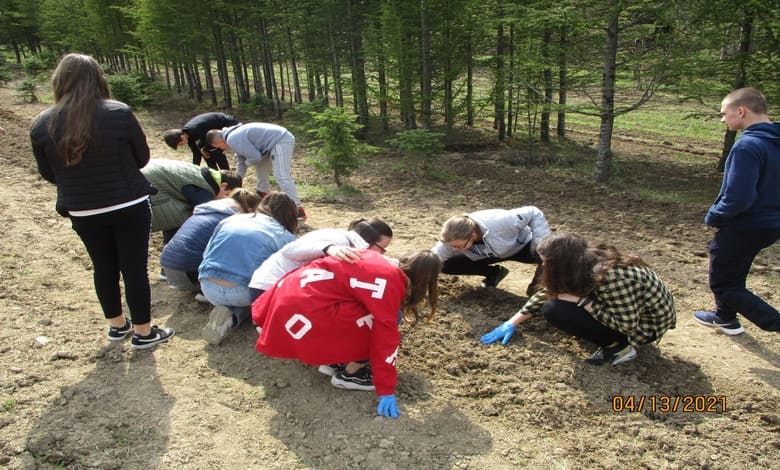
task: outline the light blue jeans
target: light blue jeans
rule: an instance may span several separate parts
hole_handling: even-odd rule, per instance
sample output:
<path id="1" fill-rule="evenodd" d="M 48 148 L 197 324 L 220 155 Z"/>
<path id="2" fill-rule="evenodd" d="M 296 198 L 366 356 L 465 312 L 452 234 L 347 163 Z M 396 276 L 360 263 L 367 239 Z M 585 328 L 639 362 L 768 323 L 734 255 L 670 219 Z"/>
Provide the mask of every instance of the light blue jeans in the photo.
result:
<path id="1" fill-rule="evenodd" d="M 194 292 L 198 292 L 200 288 L 198 284 L 192 282 L 187 272 L 168 268 L 164 268 L 164 272 L 166 276 L 168 284 L 172 287 L 182 290 Z"/>
<path id="2" fill-rule="evenodd" d="M 201 279 L 200 284 L 201 290 L 204 295 L 211 304 L 227 307 L 233 314 L 233 327 L 240 325 L 244 320 L 250 316 L 250 309 L 252 300 L 249 287 L 245 286 L 226 287 L 212 282 L 207 279 Z"/>

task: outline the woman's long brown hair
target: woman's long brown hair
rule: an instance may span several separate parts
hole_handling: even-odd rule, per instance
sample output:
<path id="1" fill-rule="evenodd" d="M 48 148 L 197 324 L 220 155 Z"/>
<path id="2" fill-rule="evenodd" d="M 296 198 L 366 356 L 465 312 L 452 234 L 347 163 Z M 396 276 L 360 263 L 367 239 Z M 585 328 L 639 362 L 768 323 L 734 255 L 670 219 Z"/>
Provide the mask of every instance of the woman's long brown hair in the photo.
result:
<path id="1" fill-rule="evenodd" d="M 275 191 L 269 193 L 262 199 L 258 208 L 258 212 L 265 214 L 275 219 L 281 224 L 290 232 L 295 234 L 297 229 L 298 223 L 297 219 L 298 211 L 297 207 L 293 200 L 284 193 Z"/>
<path id="2" fill-rule="evenodd" d="M 419 306 L 422 301 L 426 299 L 431 312 L 424 319 L 429 320 L 435 315 L 438 299 L 438 276 L 441 270 L 441 262 L 438 256 L 430 250 L 417 250 L 406 254 L 399 261 L 399 266 L 409 279 L 406 294 L 402 306 L 404 320 L 413 324 L 418 322 L 420 317 Z"/>
<path id="3" fill-rule="evenodd" d="M 623 253 L 613 246 L 601 243 L 589 242 L 578 235 L 563 233 L 549 235 L 539 243 L 537 251 L 544 260 L 544 268 L 542 276 L 542 285 L 551 297 L 561 293 L 567 293 L 580 296 L 585 296 L 592 292 L 603 279 L 609 269 L 618 266 L 647 266 L 642 259 L 636 256 Z"/>
<path id="4" fill-rule="evenodd" d="M 99 100 L 110 99 L 109 86 L 98 63 L 90 56 L 71 53 L 61 59 L 52 76 L 52 82 L 56 102 L 48 123 L 48 131 L 55 144 L 59 157 L 67 167 L 78 164 L 94 138 L 95 126 L 95 115 Z"/>

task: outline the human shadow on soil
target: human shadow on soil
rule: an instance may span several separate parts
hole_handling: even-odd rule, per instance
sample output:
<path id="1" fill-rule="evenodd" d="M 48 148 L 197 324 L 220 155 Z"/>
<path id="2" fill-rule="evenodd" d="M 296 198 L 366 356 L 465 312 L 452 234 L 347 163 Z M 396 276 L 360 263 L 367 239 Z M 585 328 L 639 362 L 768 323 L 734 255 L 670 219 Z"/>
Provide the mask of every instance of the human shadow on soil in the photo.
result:
<path id="1" fill-rule="evenodd" d="M 770 350 L 758 339 L 750 334 L 745 334 L 729 339 L 732 339 L 749 353 L 764 359 L 771 365 L 774 366 L 774 369 L 755 367 L 749 368 L 750 372 L 772 387 L 780 390 L 780 372 L 777 370 L 780 369 L 780 355 Z"/>
<path id="2" fill-rule="evenodd" d="M 751 334 L 746 334 L 731 338 L 734 342 L 738 344 L 748 352 L 762 358 L 777 368 L 780 368 L 780 355 L 768 349 L 764 344 Z"/>
<path id="3" fill-rule="evenodd" d="M 257 406 L 268 407 L 272 410 L 267 425 L 271 434 L 297 455 L 305 465 L 323 468 L 450 468 L 459 457 L 488 453 L 493 445 L 488 431 L 471 422 L 464 414 L 447 404 L 433 399 L 430 383 L 426 377 L 414 371 L 405 370 L 403 365 L 415 361 L 414 357 L 400 357 L 399 376 L 396 394 L 401 415 L 397 420 L 376 416 L 377 399 L 373 392 L 352 391 L 334 388 L 327 377 L 314 368 L 294 360 L 284 360 L 266 357 L 253 350 L 257 335 L 252 325 L 245 325 L 232 332 L 220 347 L 207 347 L 209 367 L 225 376 L 237 378 L 252 386 L 259 396 Z"/>
<path id="4" fill-rule="evenodd" d="M 49 408 L 38 420 L 27 436 L 25 448 L 36 461 L 69 468 L 152 468 L 159 464 L 168 447 L 170 423 L 169 414 L 175 400 L 167 396 L 157 374 L 154 354 L 149 351 L 132 351 L 128 359 L 125 355 L 129 345 L 125 343 L 111 343 L 97 351 L 94 358 L 95 369 L 75 385 L 62 387 L 59 397 L 53 399 Z M 103 403 L 118 403 L 120 406 L 102 406 Z"/>

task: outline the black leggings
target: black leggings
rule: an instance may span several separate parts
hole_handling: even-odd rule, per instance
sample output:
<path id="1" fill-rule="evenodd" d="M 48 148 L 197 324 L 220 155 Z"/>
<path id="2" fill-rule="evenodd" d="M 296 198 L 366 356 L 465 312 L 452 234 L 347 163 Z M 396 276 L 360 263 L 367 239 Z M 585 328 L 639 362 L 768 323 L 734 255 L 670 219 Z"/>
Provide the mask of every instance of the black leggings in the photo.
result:
<path id="1" fill-rule="evenodd" d="M 549 300 L 544 303 L 542 313 L 549 324 L 568 333 L 596 344 L 601 347 L 606 347 L 616 342 L 623 344 L 628 344 L 626 335 L 611 329 L 594 318 L 584 309 L 571 302 L 556 300 Z"/>
<path id="2" fill-rule="evenodd" d="M 459 253 L 449 258 L 443 263 L 442 272 L 446 274 L 480 275 L 484 276 L 488 276 L 496 273 L 499 268 L 493 265 L 500 262 L 509 260 L 532 264 L 537 264 L 541 261 L 536 254 L 531 252 L 531 244 L 529 241 L 520 251 L 509 257 L 503 258 L 490 257 L 475 261 L 470 259 L 466 255 Z"/>
<path id="3" fill-rule="evenodd" d="M 515 261 L 530 264 L 538 264 L 533 278 L 526 291 L 529 296 L 537 290 L 536 286 L 541 278 L 542 268 L 537 254 L 531 252 L 531 243 L 529 242 L 518 253 L 506 258 L 500 258 L 490 257 L 475 261 L 470 259 L 466 255 L 459 253 L 444 261 L 442 269 L 442 273 L 449 274 L 472 275 L 479 275 L 487 277 L 496 275 L 500 268 L 493 265 L 505 261 Z"/>
<path id="4" fill-rule="evenodd" d="M 129 207 L 106 213 L 81 217 L 71 217 L 72 227 L 82 240 L 92 261 L 95 290 L 105 318 L 110 319 L 122 315 L 121 290 L 119 284 L 120 272 L 124 281 L 125 295 L 132 322 L 137 325 L 151 322 L 151 292 L 148 274 L 149 243 L 151 223 L 151 205 L 147 200 Z"/>

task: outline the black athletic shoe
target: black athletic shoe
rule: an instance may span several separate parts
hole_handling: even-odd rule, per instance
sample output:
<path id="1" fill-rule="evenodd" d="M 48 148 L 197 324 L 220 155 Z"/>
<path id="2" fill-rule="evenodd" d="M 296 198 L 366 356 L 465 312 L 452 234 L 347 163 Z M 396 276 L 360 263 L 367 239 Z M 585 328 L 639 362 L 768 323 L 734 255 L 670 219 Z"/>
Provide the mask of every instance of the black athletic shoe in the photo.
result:
<path id="1" fill-rule="evenodd" d="M 130 321 L 126 320 L 124 326 L 118 328 L 111 326 L 109 329 L 107 336 L 108 340 L 113 341 L 121 341 L 127 338 L 133 331 L 133 327 Z"/>
<path id="2" fill-rule="evenodd" d="M 485 277 L 481 284 L 482 287 L 495 287 L 509 274 L 509 270 L 502 266 L 497 266 L 498 269 L 496 273 Z"/>
<path id="3" fill-rule="evenodd" d="M 366 365 L 352 374 L 348 374 L 345 368 L 339 368 L 331 378 L 331 383 L 334 387 L 355 390 L 370 391 L 374 391 L 375 389 L 372 378 L 372 373 L 370 367 Z"/>
<path id="4" fill-rule="evenodd" d="M 592 365 L 600 366 L 608 363 L 614 366 L 634 359 L 638 355 L 634 347 L 627 344 L 610 347 L 599 347 L 585 362 Z"/>
<path id="5" fill-rule="evenodd" d="M 159 328 L 158 326 L 154 325 L 151 329 L 150 334 L 145 336 L 141 336 L 137 334 L 133 334 L 131 344 L 134 349 L 139 350 L 149 349 L 161 343 L 166 342 L 174 336 L 175 332 L 172 328 L 168 327 Z"/>

